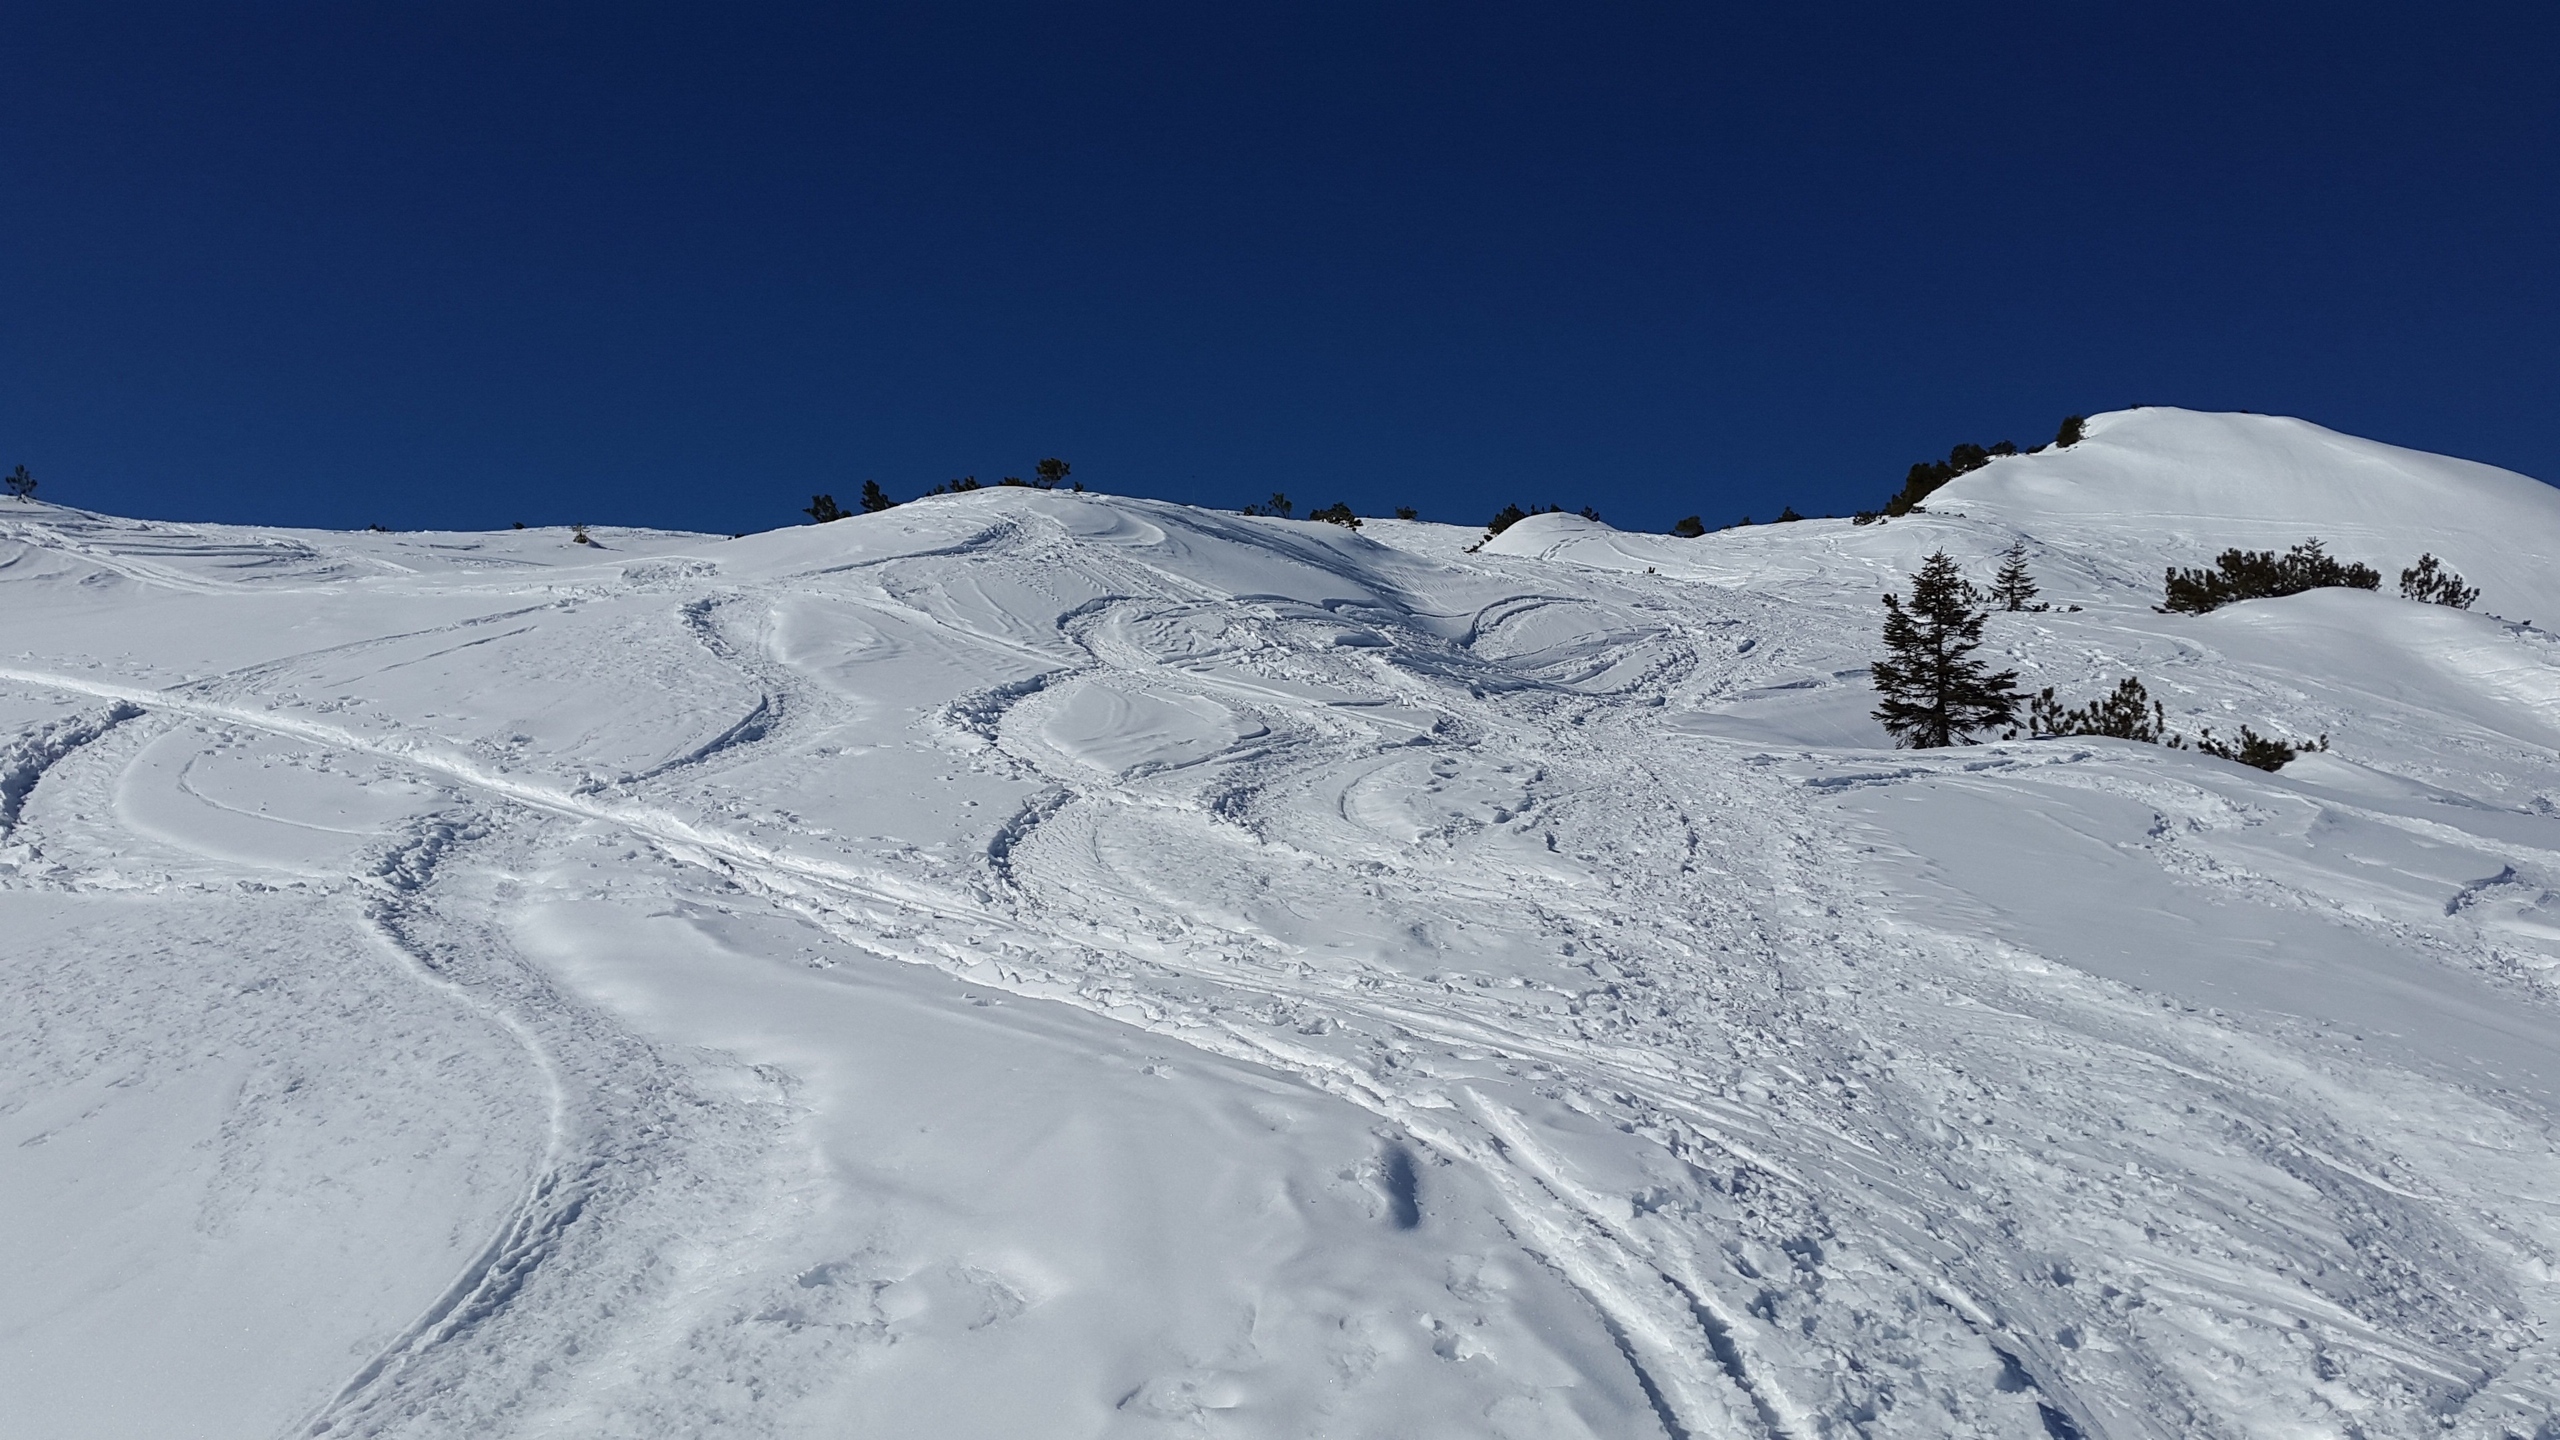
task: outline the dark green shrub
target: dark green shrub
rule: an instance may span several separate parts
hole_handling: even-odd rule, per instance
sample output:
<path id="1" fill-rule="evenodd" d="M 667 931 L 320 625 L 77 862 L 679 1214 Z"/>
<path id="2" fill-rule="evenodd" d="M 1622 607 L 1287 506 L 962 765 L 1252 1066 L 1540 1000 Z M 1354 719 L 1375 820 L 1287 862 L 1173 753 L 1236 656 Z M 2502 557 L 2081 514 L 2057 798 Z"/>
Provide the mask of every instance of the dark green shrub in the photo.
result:
<path id="1" fill-rule="evenodd" d="M 1697 538 L 1706 533 L 1701 516 L 1693 515 L 1682 519 L 1675 524 L 1671 533 L 1680 538 Z"/>
<path id="2" fill-rule="evenodd" d="M 2215 570 L 2169 567 L 2164 578 L 2164 609 L 2171 612 L 2202 614 L 2240 600 L 2281 597 L 2320 588 L 2378 589 L 2381 575 L 2371 567 L 2355 562 L 2341 562 L 2328 555 L 2315 536 L 2295 546 L 2281 557 L 2269 551 L 2227 550 L 2217 557 Z"/>
<path id="3" fill-rule="evenodd" d="M 810 516 L 814 523 L 828 523 L 845 517 L 851 513 L 840 507 L 831 494 L 813 495 L 811 506 L 805 507 L 804 512 Z M 582 529 L 578 539 L 583 543 L 584 537 Z"/>
<path id="4" fill-rule="evenodd" d="M 2204 753 L 2271 772 L 2278 770 L 2300 755 L 2329 749 L 2328 738 L 2325 734 L 2311 742 L 2290 742 L 2261 736 L 2244 724 L 2237 742 L 2218 741 L 2210 729 L 2202 731 L 2194 747 Z"/>
<path id="5" fill-rule="evenodd" d="M 1272 518 L 1292 518 L 1294 514 L 1294 504 L 1283 492 L 1274 492 L 1268 501 L 1259 506 L 1250 504 L 1244 506 L 1241 513 L 1247 516 L 1258 516 Z"/>
<path id="6" fill-rule="evenodd" d="M 1034 484 L 1040 489 L 1054 489 L 1067 480 L 1071 472 L 1070 464 L 1059 457 L 1046 457 L 1036 463 Z"/>
<path id="7" fill-rule="evenodd" d="M 2064 708 L 2055 698 L 2055 691 L 2049 686 L 2030 701 L 2029 738 L 2095 735 L 2182 747 L 2184 743 L 2166 729 L 2163 705 L 2151 698 L 2138 678 L 2126 677 L 2111 694 L 2078 707 Z"/>
<path id="8" fill-rule="evenodd" d="M 2068 416 L 2062 421 L 2053 444 L 2058 448 L 2067 448 L 2080 442 L 2084 437 L 2085 417 L 2077 414 Z"/>
<path id="9" fill-rule="evenodd" d="M 1343 526 L 1356 531 L 1361 527 L 1361 520 L 1345 502 L 1338 502 L 1332 506 L 1310 511 L 1309 519 Z"/>
<path id="10" fill-rule="evenodd" d="M 864 513 L 878 513 L 892 507 L 897 503 L 889 497 L 876 480 L 865 480 L 859 504 Z"/>
<path id="11" fill-rule="evenodd" d="M 4 483 L 12 498 L 30 499 L 36 491 L 38 482 L 25 465 L 19 464 L 7 477 L 0 477 L 0 483 Z"/>
<path id="12" fill-rule="evenodd" d="M 2479 589 L 2465 584 L 2461 575 L 2443 567 L 2431 553 L 2423 554 L 2417 564 L 2400 573 L 2400 588 L 2402 597 L 2466 610 L 2478 599 Z"/>
<path id="13" fill-rule="evenodd" d="M 1535 512 L 1523 511 L 1516 503 L 1508 504 L 1495 514 L 1487 524 L 1488 535 L 1498 535 Z"/>
<path id="14" fill-rule="evenodd" d="M 1394 515 L 1397 519 L 1410 521 L 1419 519 L 1419 513 L 1417 508 L 1410 506 L 1397 506 L 1394 510 Z"/>

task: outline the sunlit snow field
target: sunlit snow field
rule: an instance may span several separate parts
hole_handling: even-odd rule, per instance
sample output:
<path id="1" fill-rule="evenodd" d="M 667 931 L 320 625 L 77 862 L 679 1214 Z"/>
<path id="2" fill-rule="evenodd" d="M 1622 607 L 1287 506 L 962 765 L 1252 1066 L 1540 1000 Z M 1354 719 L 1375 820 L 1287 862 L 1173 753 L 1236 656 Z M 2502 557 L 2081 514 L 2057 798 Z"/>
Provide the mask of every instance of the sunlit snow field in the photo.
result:
<path id="1" fill-rule="evenodd" d="M 738 540 L 648 531 L 338 534 L 128 520 L 0 501 L 0 1436 L 1784 1437 L 2554 1436 L 2560 1398 L 2560 638 L 2560 490 L 2276 418 L 2146 409 L 2094 417 L 2081 445 L 1995 461 L 1883 526 L 1814 520 L 1679 540 L 1542 515 L 1504 533 L 1384 519 L 1348 530 L 1096 495 L 994 489 Z M 2191 752 L 2091 738 L 1895 752 L 1868 715 L 1881 595 L 1942 546 L 1980 580 L 2019 538 L 2054 610 L 1992 617 L 1987 651 L 2073 702 L 2139 674 L 2177 726 L 2331 739 L 2273 775 Z M 2316 536 L 2386 585 L 2159 614 L 2161 568 Z M 2470 613 L 2396 599 L 2389 580 L 2427 550 L 2483 589 Z"/>

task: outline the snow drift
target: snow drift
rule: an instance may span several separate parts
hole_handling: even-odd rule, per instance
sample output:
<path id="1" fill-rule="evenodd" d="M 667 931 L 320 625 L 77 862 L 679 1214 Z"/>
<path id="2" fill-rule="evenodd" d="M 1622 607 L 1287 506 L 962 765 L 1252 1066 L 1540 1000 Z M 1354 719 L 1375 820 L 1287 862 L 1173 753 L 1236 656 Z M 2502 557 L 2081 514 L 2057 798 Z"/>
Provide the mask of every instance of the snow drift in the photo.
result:
<path id="1" fill-rule="evenodd" d="M 0 1435 L 1850 1436 L 2544 1435 L 2560 1405 L 2560 653 L 2547 632 L 2560 497 L 2529 479 L 2264 417 L 2145 410 L 2093 417 L 2079 446 L 1995 461 L 1883 526 L 1815 520 L 1677 540 L 1540 516 L 1471 551 L 1476 531 L 1392 520 L 1347 530 L 1096 496 L 995 489 L 737 541 L 653 532 L 345 535 L 127 521 L 23 502 L 0 506 L 0 1140 Z M 2087 738 L 1897 753 L 1866 716 L 1877 595 L 1942 546 L 1980 575 L 2020 539 L 2054 609 L 1993 618 L 2001 662 L 2075 700 L 2138 673 L 2180 726 L 2330 735 L 2334 748 L 2269 775 L 2192 753 Z M 2320 592 L 2183 617 L 2154 612 L 2161 567 L 2312 536 L 2385 572 L 2386 593 Z M 2387 579 L 2427 549 L 2483 587 L 2473 613 L 2397 600 Z"/>

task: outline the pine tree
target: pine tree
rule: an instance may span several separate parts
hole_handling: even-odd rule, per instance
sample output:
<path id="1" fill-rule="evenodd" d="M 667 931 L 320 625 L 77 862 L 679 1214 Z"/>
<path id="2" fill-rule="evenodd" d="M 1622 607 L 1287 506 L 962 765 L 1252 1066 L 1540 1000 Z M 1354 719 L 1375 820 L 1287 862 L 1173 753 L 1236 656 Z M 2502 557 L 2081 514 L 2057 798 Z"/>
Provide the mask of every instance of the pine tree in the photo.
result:
<path id="1" fill-rule="evenodd" d="M 1684 518 L 1675 524 L 1671 533 L 1678 537 L 1694 539 L 1703 536 L 1706 532 L 1701 516 L 1694 515 Z"/>
<path id="2" fill-rule="evenodd" d="M 2026 565 L 2024 541 L 2015 542 L 2004 554 L 2003 562 L 1989 594 L 2007 611 L 2023 611 L 2039 592 Z"/>
<path id="3" fill-rule="evenodd" d="M 11 496 L 22 499 L 31 498 L 37 489 L 37 482 L 25 465 L 19 464 L 7 477 L 0 477 L 0 482 L 5 484 Z"/>
<path id="4" fill-rule="evenodd" d="M 1872 714 L 1903 748 L 1933 748 L 1969 742 L 1970 732 L 2013 721 L 2018 707 L 2014 671 L 1994 673 L 1971 655 L 1979 646 L 1986 613 L 1972 607 L 1970 589 L 1953 560 L 1943 550 L 1930 555 L 1914 578 L 1909 606 L 1887 593 L 1883 640 L 1891 655 L 1871 665 L 1871 675 L 1881 700 Z"/>
<path id="5" fill-rule="evenodd" d="M 828 523 L 845 517 L 850 513 L 842 509 L 830 494 L 819 494 L 813 496 L 811 505 L 803 509 L 817 523 Z"/>
<path id="6" fill-rule="evenodd" d="M 1048 457 L 1039 461 L 1035 467 L 1035 487 L 1043 489 L 1054 489 L 1067 480 L 1072 468 L 1066 461 L 1057 457 Z"/>
<path id="7" fill-rule="evenodd" d="M 876 480 L 865 480 L 859 503 L 864 513 L 878 513 L 892 507 L 897 503 L 889 497 Z"/>
<path id="8" fill-rule="evenodd" d="M 2076 414 L 2065 417 L 2058 428 L 2057 436 L 2053 444 L 2056 448 L 2068 448 L 2078 443 L 2084 438 L 2085 417 Z"/>
<path id="9" fill-rule="evenodd" d="M 2461 575 L 2443 566 L 2431 553 L 2423 554 L 2417 564 L 2402 571 L 2400 577 L 2401 595 L 2406 598 L 2467 610 L 2477 599 L 2480 592 L 2477 587 L 2467 585 Z"/>

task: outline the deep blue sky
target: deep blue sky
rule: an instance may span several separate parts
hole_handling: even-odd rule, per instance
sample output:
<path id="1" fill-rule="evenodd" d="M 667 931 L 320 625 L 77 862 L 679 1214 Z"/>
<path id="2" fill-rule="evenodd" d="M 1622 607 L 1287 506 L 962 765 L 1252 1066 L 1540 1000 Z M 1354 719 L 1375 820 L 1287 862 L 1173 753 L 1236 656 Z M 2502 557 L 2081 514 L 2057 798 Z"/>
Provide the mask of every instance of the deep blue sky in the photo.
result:
<path id="1" fill-rule="evenodd" d="M 126 513 L 300 524 L 475 527 L 581 519 L 743 531 L 792 522 L 815 489 L 849 501 L 867 476 L 903 496 L 962 472 L 992 479 L 1060 453 L 1095 487 L 1231 506 L 1268 494 L 1476 522 L 1504 501 L 1590 503 L 1626 526 L 1868 507 L 1953 441 L 2046 440 L 2063 413 L 2145 402 L 2280 412 L 2560 480 L 2560 17 L 2554 6 L 1890 6 L 1128 5 L 4 4 L 0 16 L 0 465 L 30 464 L 49 499 Z"/>

